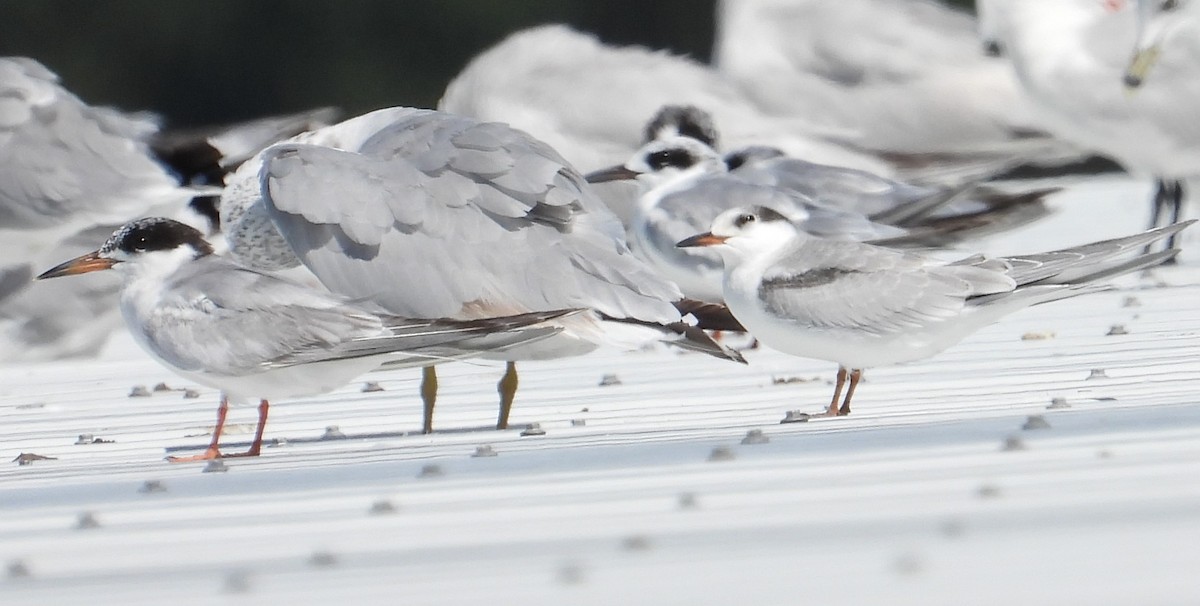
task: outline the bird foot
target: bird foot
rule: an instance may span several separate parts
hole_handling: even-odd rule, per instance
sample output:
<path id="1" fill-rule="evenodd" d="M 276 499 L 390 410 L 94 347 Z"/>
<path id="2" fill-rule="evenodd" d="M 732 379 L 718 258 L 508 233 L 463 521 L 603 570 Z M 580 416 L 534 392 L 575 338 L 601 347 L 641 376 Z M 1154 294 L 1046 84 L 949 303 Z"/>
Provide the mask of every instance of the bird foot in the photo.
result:
<path id="1" fill-rule="evenodd" d="M 217 447 L 210 447 L 200 454 L 188 456 L 170 456 L 165 459 L 171 463 L 180 463 L 206 461 L 221 459 L 249 457 L 255 457 L 260 456 L 261 448 L 252 448 L 244 452 L 229 454 L 222 454 Z"/>
<path id="2" fill-rule="evenodd" d="M 188 456 L 169 456 L 165 459 L 171 463 L 180 463 L 206 461 L 223 458 L 224 457 L 216 447 L 210 447 L 200 454 Z"/>
<path id="3" fill-rule="evenodd" d="M 809 413 L 797 411 L 791 411 L 787 412 L 783 420 L 779 422 L 783 424 L 808 422 L 810 419 L 837 417 L 849 415 L 849 409 L 842 409 L 831 407 L 819 413 Z"/>

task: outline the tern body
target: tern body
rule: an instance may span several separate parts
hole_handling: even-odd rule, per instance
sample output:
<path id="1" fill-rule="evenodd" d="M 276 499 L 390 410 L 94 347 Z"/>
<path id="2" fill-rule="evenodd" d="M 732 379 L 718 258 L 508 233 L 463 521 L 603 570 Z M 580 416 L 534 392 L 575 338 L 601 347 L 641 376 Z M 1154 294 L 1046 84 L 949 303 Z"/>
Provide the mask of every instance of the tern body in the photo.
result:
<path id="1" fill-rule="evenodd" d="M 948 264 L 912 253 L 855 242 L 830 241 L 805 235 L 782 215 L 762 207 L 727 211 L 714 220 L 711 231 L 680 242 L 680 246 L 714 246 L 725 262 L 723 287 L 726 304 L 741 323 L 764 344 L 793 355 L 836 362 L 840 368 L 836 394 L 826 414 L 848 414 L 854 387 L 865 368 L 915 361 L 935 355 L 1005 315 L 1030 306 L 1104 289 L 1104 279 L 1164 262 L 1179 252 L 1176 248 L 1157 253 L 1140 253 L 1140 248 L 1173 235 L 1191 223 L 1182 223 L 1131 236 L 1048 253 L 993 259 L 978 255 Z M 847 375 L 851 381 L 850 392 L 839 408 L 838 398 Z"/>
<path id="2" fill-rule="evenodd" d="M 425 366 L 431 358 L 465 357 L 546 337 L 559 330 L 551 327 L 525 328 L 566 314 L 557 312 L 471 322 L 398 318 L 347 300 L 342 297 L 244 267 L 217 255 L 196 229 L 168 219 L 151 218 L 128 223 L 112 235 L 100 249 L 57 266 L 39 277 L 48 278 L 114 268 L 123 276 L 120 309 L 135 340 L 156 359 L 180 375 L 223 391 L 218 425 L 208 451 L 198 458 L 219 457 L 218 442 L 228 401 L 260 400 L 259 428 L 250 453 L 258 455 L 269 399 L 312 395 L 330 391 L 383 364 Z"/>
<path id="3" fill-rule="evenodd" d="M 682 323 L 673 302 L 682 297 L 677 288 L 648 269 L 626 248 L 622 226 L 591 191 L 581 175 L 551 147 L 525 133 L 504 125 L 429 110 L 390 108 L 366 114 L 272 147 L 238 172 L 222 200 L 223 216 L 230 216 L 230 251 L 245 263 L 267 270 L 302 264 L 325 288 L 340 295 L 370 302 L 389 313 L 407 317 L 467 320 L 568 308 L 591 311 L 559 320 L 563 331 L 551 338 L 490 355 L 511 362 L 500 389 L 502 398 L 498 427 L 505 427 L 516 384 L 514 361 L 582 354 L 612 340 L 602 320 L 671 327 L 703 341 L 708 352 L 737 358 Z M 430 430 L 436 378 L 427 371 L 426 431 Z"/>

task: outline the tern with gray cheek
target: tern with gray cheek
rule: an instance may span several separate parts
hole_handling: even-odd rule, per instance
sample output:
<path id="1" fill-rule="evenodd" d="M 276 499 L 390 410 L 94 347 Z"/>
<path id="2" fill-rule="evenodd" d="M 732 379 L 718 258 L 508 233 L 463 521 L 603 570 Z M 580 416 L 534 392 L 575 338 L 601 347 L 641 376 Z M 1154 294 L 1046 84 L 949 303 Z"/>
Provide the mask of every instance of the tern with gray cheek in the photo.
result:
<path id="1" fill-rule="evenodd" d="M 737 319 L 765 345 L 793 355 L 835 362 L 839 367 L 834 395 L 824 414 L 828 416 L 849 415 L 852 398 L 864 369 L 915 361 L 935 355 L 1005 315 L 1035 305 L 1105 289 L 1108 278 L 1162 263 L 1178 254 L 1177 248 L 1150 254 L 1140 251 L 1144 246 L 1172 236 L 1193 222 L 1185 222 L 1135 235 L 1047 253 L 990 259 L 979 254 L 950 264 L 908 252 L 856 242 L 825 240 L 802 233 L 787 218 L 766 207 L 732 209 L 716 217 L 709 232 L 680 241 L 680 247 L 712 246 L 724 260 L 724 300 Z M 848 382 L 844 400 L 841 389 Z"/>
<path id="2" fill-rule="evenodd" d="M 258 456 L 271 400 L 326 393 L 379 366 L 425 366 L 430 360 L 469 357 L 550 337 L 561 330 L 543 323 L 572 315 L 571 311 L 542 312 L 480 320 L 414 320 L 385 314 L 335 295 L 240 266 L 218 255 L 197 229 L 169 219 L 151 218 L 128 223 L 115 232 L 99 249 L 66 262 L 38 276 L 42 279 L 113 269 L 123 277 L 119 308 L 135 340 L 162 364 L 182 376 L 222 391 L 217 423 L 205 453 L 170 460 L 186 461 L 235 456 Z M 218 443 L 230 403 L 259 400 L 257 432 L 248 451 L 234 455 L 221 454 Z"/>

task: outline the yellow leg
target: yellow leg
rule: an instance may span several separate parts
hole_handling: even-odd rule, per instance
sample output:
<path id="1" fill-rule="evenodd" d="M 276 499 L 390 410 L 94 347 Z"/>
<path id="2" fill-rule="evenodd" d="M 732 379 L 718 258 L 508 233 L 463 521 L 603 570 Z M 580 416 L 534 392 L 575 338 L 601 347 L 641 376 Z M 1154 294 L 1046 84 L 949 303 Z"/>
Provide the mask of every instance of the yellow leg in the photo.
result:
<path id="1" fill-rule="evenodd" d="M 432 425 L 433 413 L 437 395 L 438 385 L 435 366 L 428 366 L 423 368 L 422 380 L 420 391 L 424 406 L 423 415 L 423 433 L 428 434 L 432 433 Z"/>
<path id="2" fill-rule="evenodd" d="M 507 429 L 510 412 L 518 385 L 518 377 L 515 365 L 515 362 L 509 361 L 506 366 L 506 371 L 502 378 L 498 384 L 498 391 L 501 397 L 497 426 L 497 430 Z"/>

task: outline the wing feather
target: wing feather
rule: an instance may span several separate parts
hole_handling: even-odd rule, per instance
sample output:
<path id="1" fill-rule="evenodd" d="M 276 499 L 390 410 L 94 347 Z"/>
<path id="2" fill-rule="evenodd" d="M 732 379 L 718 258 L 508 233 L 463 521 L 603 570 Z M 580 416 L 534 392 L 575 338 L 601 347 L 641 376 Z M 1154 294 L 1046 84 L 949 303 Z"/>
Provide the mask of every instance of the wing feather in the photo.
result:
<path id="1" fill-rule="evenodd" d="M 776 271 L 765 275 L 759 292 L 768 312 L 778 317 L 813 328 L 836 329 L 852 329 L 883 336 L 946 319 L 958 314 L 973 291 L 971 282 L 932 266 L 927 267 L 920 257 L 897 251 L 847 242 L 806 240 L 779 261 Z"/>
<path id="2" fill-rule="evenodd" d="M 299 258 L 333 291 L 375 301 L 394 314 L 418 317 L 457 317 L 468 310 L 489 309 L 512 313 L 552 309 L 592 307 L 610 316 L 669 322 L 679 318 L 670 301 L 680 297 L 673 285 L 657 278 L 628 252 L 620 235 L 620 224 L 588 190 L 577 172 L 548 147 L 511 128 L 435 112 L 412 111 L 371 136 L 356 150 L 342 150 L 302 144 L 277 145 L 266 153 L 260 178 L 266 210 Z"/>

